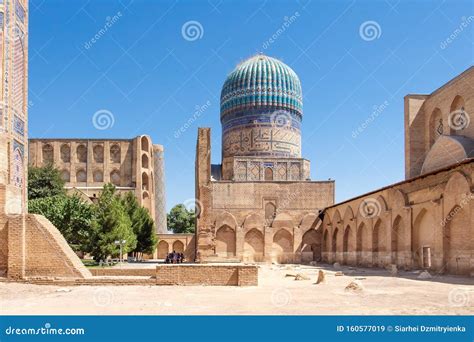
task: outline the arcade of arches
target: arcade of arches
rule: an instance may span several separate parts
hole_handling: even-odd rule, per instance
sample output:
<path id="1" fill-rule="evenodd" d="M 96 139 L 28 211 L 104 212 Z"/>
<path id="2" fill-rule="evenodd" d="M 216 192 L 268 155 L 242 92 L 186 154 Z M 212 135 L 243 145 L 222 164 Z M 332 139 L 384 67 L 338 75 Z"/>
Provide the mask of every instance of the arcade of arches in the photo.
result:
<path id="1" fill-rule="evenodd" d="M 156 250 L 153 256 L 149 256 L 155 259 L 165 259 L 167 255 L 173 251 L 183 253 L 187 261 L 194 261 L 195 256 L 194 253 L 194 245 L 195 243 L 194 234 L 157 234 L 158 242 Z"/>
<path id="2" fill-rule="evenodd" d="M 399 183 L 372 193 L 326 208 L 323 214 L 323 247 L 322 258 L 324 262 L 371 267 L 384 267 L 393 263 L 403 269 L 427 269 L 435 272 L 468 275 L 474 275 L 474 238 L 473 225 L 474 217 L 471 213 L 473 208 L 472 179 L 474 175 L 474 161 L 468 160 L 456 167 L 432 173 Z M 364 210 L 366 203 L 373 207 L 372 211 Z"/>

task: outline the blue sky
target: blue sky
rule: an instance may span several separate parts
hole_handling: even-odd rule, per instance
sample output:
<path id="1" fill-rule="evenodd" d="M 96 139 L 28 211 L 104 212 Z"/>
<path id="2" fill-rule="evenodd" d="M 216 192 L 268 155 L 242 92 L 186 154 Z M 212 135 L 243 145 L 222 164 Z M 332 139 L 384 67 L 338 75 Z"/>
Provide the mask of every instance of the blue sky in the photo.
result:
<path id="1" fill-rule="evenodd" d="M 189 1 L 113 0 L 86 1 L 30 0 L 29 61 L 29 136 L 38 138 L 57 137 L 128 138 L 148 133 L 154 142 L 165 145 L 167 198 L 167 208 L 194 197 L 194 158 L 197 127 L 212 127 L 213 163 L 220 163 L 220 144 L 219 99 L 221 87 L 226 77 L 239 62 L 259 52 L 278 58 L 292 67 L 301 79 L 304 98 L 304 114 L 302 132 L 302 155 L 312 162 L 312 180 L 336 179 L 336 202 L 402 180 L 404 176 L 403 97 L 410 93 L 429 93 L 472 65 L 474 56 L 474 9 L 471 1 L 223 1 Z M 97 129 L 92 120 L 95 113 L 102 110 L 110 112 L 114 119 L 113 125 L 105 129 Z M 196 116 L 196 107 L 206 107 Z M 185 23 L 192 26 L 189 31 L 183 30 Z M 175 134 L 182 127 L 184 132 Z"/>

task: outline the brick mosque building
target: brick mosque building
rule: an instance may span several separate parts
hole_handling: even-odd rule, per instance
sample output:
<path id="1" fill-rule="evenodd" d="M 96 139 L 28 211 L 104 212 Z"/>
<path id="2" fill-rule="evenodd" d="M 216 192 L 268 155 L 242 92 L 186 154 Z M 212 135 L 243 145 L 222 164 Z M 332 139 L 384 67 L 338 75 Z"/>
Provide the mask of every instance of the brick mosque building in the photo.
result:
<path id="1" fill-rule="evenodd" d="M 308 261 L 321 254 L 321 232 L 315 229 L 319 212 L 334 203 L 334 181 L 310 181 L 310 161 L 301 157 L 301 126 L 303 119 L 302 87 L 299 78 L 291 68 L 280 61 L 264 55 L 257 55 L 240 64 L 227 78 L 223 86 L 221 96 L 222 150 L 222 165 L 214 165 L 210 163 L 211 145 L 210 129 L 199 129 L 196 160 L 196 197 L 199 211 L 196 224 L 196 257 L 199 262 L 217 261 L 294 262 Z"/>
<path id="2" fill-rule="evenodd" d="M 199 210 L 196 225 L 196 260 L 200 262 L 226 261 L 306 262 L 311 260 L 369 267 L 384 267 L 391 265 L 406 269 L 426 269 L 436 272 L 474 276 L 474 222 L 472 194 L 474 171 L 474 126 L 470 122 L 470 113 L 474 113 L 474 66 L 429 95 L 406 95 L 405 100 L 405 148 L 406 180 L 334 205 L 334 181 L 313 182 L 309 180 L 309 161 L 301 158 L 301 126 L 303 117 L 300 81 L 292 69 L 278 60 L 259 54 L 242 63 L 226 78 L 221 95 L 222 151 L 222 165 L 211 165 L 210 128 L 198 129 L 196 160 L 196 199 Z"/>
<path id="3" fill-rule="evenodd" d="M 111 183 L 115 185 L 118 192 L 133 192 L 141 205 L 148 209 L 155 222 L 157 233 L 167 233 L 165 198 L 164 165 L 163 145 L 152 144 L 151 138 L 147 134 L 130 139 L 29 139 L 29 164 L 35 166 L 42 166 L 51 164 L 58 168 L 65 183 L 65 187 L 69 193 L 75 193 L 87 200 L 93 201 L 99 196 L 104 184 Z"/>

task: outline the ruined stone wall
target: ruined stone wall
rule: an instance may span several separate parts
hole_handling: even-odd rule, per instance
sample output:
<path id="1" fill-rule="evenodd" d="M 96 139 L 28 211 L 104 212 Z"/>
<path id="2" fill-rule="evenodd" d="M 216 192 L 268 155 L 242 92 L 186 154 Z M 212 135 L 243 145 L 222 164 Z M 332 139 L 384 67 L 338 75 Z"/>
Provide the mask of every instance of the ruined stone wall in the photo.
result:
<path id="1" fill-rule="evenodd" d="M 231 265 L 227 266 L 221 265 L 165 265 L 156 266 L 156 280 L 158 285 L 199 285 L 222 286 L 254 286 L 258 285 L 258 268 L 255 266 Z"/>
<path id="2" fill-rule="evenodd" d="M 472 183 L 474 172 L 474 161 L 469 160 L 459 165 L 402 182 L 330 207 L 325 210 L 323 224 L 321 228 L 322 238 L 322 256 L 324 261 L 352 265 L 358 265 L 370 267 L 383 267 L 390 264 L 406 269 L 427 269 L 433 272 L 468 275 L 474 276 L 474 225 Z"/>

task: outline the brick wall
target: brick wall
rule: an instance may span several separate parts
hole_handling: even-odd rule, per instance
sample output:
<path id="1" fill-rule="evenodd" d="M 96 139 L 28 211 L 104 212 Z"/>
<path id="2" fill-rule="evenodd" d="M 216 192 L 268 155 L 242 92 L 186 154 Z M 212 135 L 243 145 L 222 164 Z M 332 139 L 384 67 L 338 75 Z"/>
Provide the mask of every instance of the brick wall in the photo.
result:
<path id="1" fill-rule="evenodd" d="M 2 225 L 1 233 L 4 238 L 1 242 L 0 255 L 0 274 L 6 275 L 9 279 L 22 279 L 32 277 L 55 277 L 78 278 L 87 278 L 92 277 L 90 273 L 70 247 L 59 231 L 45 218 L 39 215 L 0 215 L 0 221 Z"/>
<path id="2" fill-rule="evenodd" d="M 91 274 L 94 276 L 146 276 L 153 277 L 157 274 L 155 268 L 141 268 L 137 269 L 127 268 L 97 268 L 95 269 L 90 269 Z"/>
<path id="3" fill-rule="evenodd" d="M 161 265 L 156 267 L 156 277 L 157 285 L 201 285 L 224 286 L 254 286 L 258 285 L 258 270 L 257 266 L 224 265 Z"/>

